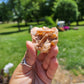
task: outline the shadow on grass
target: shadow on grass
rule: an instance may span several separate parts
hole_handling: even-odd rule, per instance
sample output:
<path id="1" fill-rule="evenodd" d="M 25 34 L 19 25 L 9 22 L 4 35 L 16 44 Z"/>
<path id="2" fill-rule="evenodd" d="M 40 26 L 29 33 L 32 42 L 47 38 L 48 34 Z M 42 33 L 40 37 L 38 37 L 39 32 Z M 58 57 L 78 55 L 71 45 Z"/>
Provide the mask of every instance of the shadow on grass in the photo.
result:
<path id="1" fill-rule="evenodd" d="M 19 27 L 16 25 L 11 25 L 13 26 L 5 27 L 6 28 L 17 28 Z M 24 27 L 30 27 L 27 25 L 28 26 L 22 25 L 18 26 L 21 27 L 19 28 Z"/>
<path id="2" fill-rule="evenodd" d="M 39 25 L 37 24 L 32 24 L 34 23 L 30 24 L 30 23 L 26 25 L 20 25 L 19 27 L 30 27 L 30 25 L 35 26 Z M 18 28 L 18 26 L 19 25 L 13 25 L 9 27 L 4 27 L 7 28 Z M 41 23 L 38 24 L 41 25 Z"/>
<path id="3" fill-rule="evenodd" d="M 25 29 L 20 31 L 16 31 L 4 32 L 0 33 L 0 35 L 6 35 L 16 33 L 27 31 L 29 29 Z"/>

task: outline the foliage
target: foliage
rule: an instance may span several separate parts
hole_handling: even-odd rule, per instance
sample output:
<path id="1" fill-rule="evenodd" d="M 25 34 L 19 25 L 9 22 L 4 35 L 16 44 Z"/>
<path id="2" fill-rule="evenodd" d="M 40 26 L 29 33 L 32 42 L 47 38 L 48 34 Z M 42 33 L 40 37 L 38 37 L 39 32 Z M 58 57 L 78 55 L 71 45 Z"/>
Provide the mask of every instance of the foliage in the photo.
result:
<path id="1" fill-rule="evenodd" d="M 11 13 L 11 12 L 7 10 L 9 10 L 6 4 L 3 2 L 4 3 L 0 4 L 0 21 L 5 22 L 5 21 L 9 21 L 11 17 L 9 16 Z"/>
<path id="2" fill-rule="evenodd" d="M 41 17 L 48 16 L 50 16 L 54 13 L 53 10 L 54 3 L 58 1 L 56 0 L 45 0 L 41 3 L 40 4 L 40 13 Z"/>
<path id="3" fill-rule="evenodd" d="M 0 3 L 0 18 L 3 22 L 12 20 L 13 21 L 17 21 L 18 23 L 18 27 L 20 31 L 19 23 L 23 20 L 25 21 L 25 24 L 26 26 L 28 22 L 33 21 L 37 21 L 39 24 L 39 20 L 42 19 L 42 21 L 44 17 L 47 16 L 52 16 L 54 20 L 54 21 L 58 18 L 60 20 L 65 20 L 66 22 L 74 20 L 77 20 L 78 23 L 78 20 L 82 20 L 84 15 L 84 11 L 83 10 L 84 8 L 83 3 L 84 1 L 82 0 L 67 0 L 69 1 L 65 0 L 9 0 L 5 3 Z M 77 16 L 80 14 L 80 17 Z M 78 4 L 78 8 L 77 6 Z M 78 11 L 79 9 L 79 13 Z M 6 11 L 6 15 L 5 13 Z"/>
<path id="4" fill-rule="evenodd" d="M 22 21 L 23 17 L 23 8 L 21 4 L 20 0 L 8 0 L 7 7 L 8 5 L 9 10 L 7 11 L 12 11 L 12 17 L 13 21 L 17 21 L 18 25 L 18 31 L 20 31 L 20 27 L 19 23 Z"/>
<path id="5" fill-rule="evenodd" d="M 36 19 L 37 20 L 39 16 L 39 3 L 34 1 L 28 0 L 30 1 L 26 0 L 26 3 L 24 2 L 25 3 L 21 2 L 21 3 L 23 7 L 24 11 L 23 9 L 23 18 L 25 21 L 26 22 L 31 21 L 29 20 Z"/>
<path id="6" fill-rule="evenodd" d="M 56 26 L 56 25 L 52 18 L 48 16 L 46 16 L 45 19 L 45 24 L 49 25 Z"/>
<path id="7" fill-rule="evenodd" d="M 80 13 L 80 19 L 83 19 L 84 13 L 84 0 L 76 0 L 76 1 L 78 5 L 78 9 Z"/>
<path id="8" fill-rule="evenodd" d="M 20 0 L 17 0 L 13 3 L 17 4 L 14 6 L 14 9 L 12 9 L 14 17 L 13 18 L 17 20 L 19 23 L 22 19 L 22 14 L 23 14 L 22 10 L 23 12 Z"/>
<path id="9" fill-rule="evenodd" d="M 23 19 L 25 22 L 27 26 L 27 22 L 31 21 L 32 20 L 39 22 L 39 19 L 44 18 L 46 16 L 52 16 L 52 18 L 54 14 L 54 19 L 53 17 L 54 21 L 57 19 L 57 18 L 61 20 L 66 20 L 68 23 L 68 20 L 76 20 L 79 14 L 78 11 L 79 8 L 80 13 L 81 11 L 80 15 L 81 15 L 83 19 L 83 4 L 80 2 L 84 2 L 82 0 L 78 0 L 78 3 L 77 0 L 76 1 L 74 0 L 67 0 L 69 1 L 65 0 L 39 0 L 41 1 L 37 0 L 31 0 L 33 1 L 29 0 L 24 0 L 26 1 L 22 0 L 8 0 L 8 2 L 3 4 L 3 3 L 0 4 L 2 7 L 2 5 L 4 6 L 3 10 L 0 6 L 0 18 L 4 20 L 2 21 L 7 21 L 8 19 L 8 21 L 12 19 L 13 21 L 17 21 L 19 24 Z M 1 14 L 1 12 L 3 12 L 5 10 L 7 14 Z M 77 4 L 75 3 L 77 2 Z M 78 4 L 78 7 L 77 6 Z"/>
<path id="10" fill-rule="evenodd" d="M 61 0 L 57 2 L 54 6 L 55 15 L 54 18 L 58 18 L 59 20 L 63 20 L 67 22 L 69 21 L 76 20 L 78 16 L 78 8 L 76 2 L 72 0 L 67 0 L 69 1 L 65 0 Z"/>

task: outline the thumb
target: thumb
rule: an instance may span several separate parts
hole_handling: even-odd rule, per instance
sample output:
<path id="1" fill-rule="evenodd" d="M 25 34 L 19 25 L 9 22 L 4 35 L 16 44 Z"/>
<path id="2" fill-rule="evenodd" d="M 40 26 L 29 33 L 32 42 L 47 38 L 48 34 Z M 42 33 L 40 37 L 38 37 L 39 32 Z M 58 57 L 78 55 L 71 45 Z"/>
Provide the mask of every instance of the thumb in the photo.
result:
<path id="1" fill-rule="evenodd" d="M 36 60 L 36 51 L 34 47 L 32 42 L 31 41 L 27 41 L 26 44 L 27 50 L 25 54 L 25 59 L 27 63 L 28 64 L 32 66 L 35 62 Z"/>

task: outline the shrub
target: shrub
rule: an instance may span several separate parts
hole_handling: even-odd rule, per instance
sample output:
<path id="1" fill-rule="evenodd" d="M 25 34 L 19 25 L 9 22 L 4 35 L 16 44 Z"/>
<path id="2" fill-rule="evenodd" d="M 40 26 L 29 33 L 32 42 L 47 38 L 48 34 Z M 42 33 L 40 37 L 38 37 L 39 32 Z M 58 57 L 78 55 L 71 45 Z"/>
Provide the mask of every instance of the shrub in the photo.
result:
<path id="1" fill-rule="evenodd" d="M 45 24 L 49 25 L 56 26 L 56 25 L 52 18 L 48 16 L 46 16 L 45 19 Z"/>
<path id="2" fill-rule="evenodd" d="M 68 22 L 69 21 L 77 20 L 78 14 L 79 16 L 78 7 L 75 1 L 71 0 L 60 0 L 57 2 L 58 3 L 54 5 L 54 9 L 55 15 L 54 17 L 56 17 L 60 20 L 64 20 L 67 24 Z"/>

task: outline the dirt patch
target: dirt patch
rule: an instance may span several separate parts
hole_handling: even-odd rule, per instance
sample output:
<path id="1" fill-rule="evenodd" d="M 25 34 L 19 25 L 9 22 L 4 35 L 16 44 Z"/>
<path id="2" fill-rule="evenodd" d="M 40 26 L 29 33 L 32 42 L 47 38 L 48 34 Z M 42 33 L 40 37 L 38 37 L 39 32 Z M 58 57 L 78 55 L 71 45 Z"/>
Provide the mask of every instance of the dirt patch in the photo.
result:
<path id="1" fill-rule="evenodd" d="M 68 71 L 63 69 L 61 66 L 59 66 L 54 78 L 52 82 L 52 84 L 84 84 L 84 76 L 82 75 L 76 76 Z"/>

